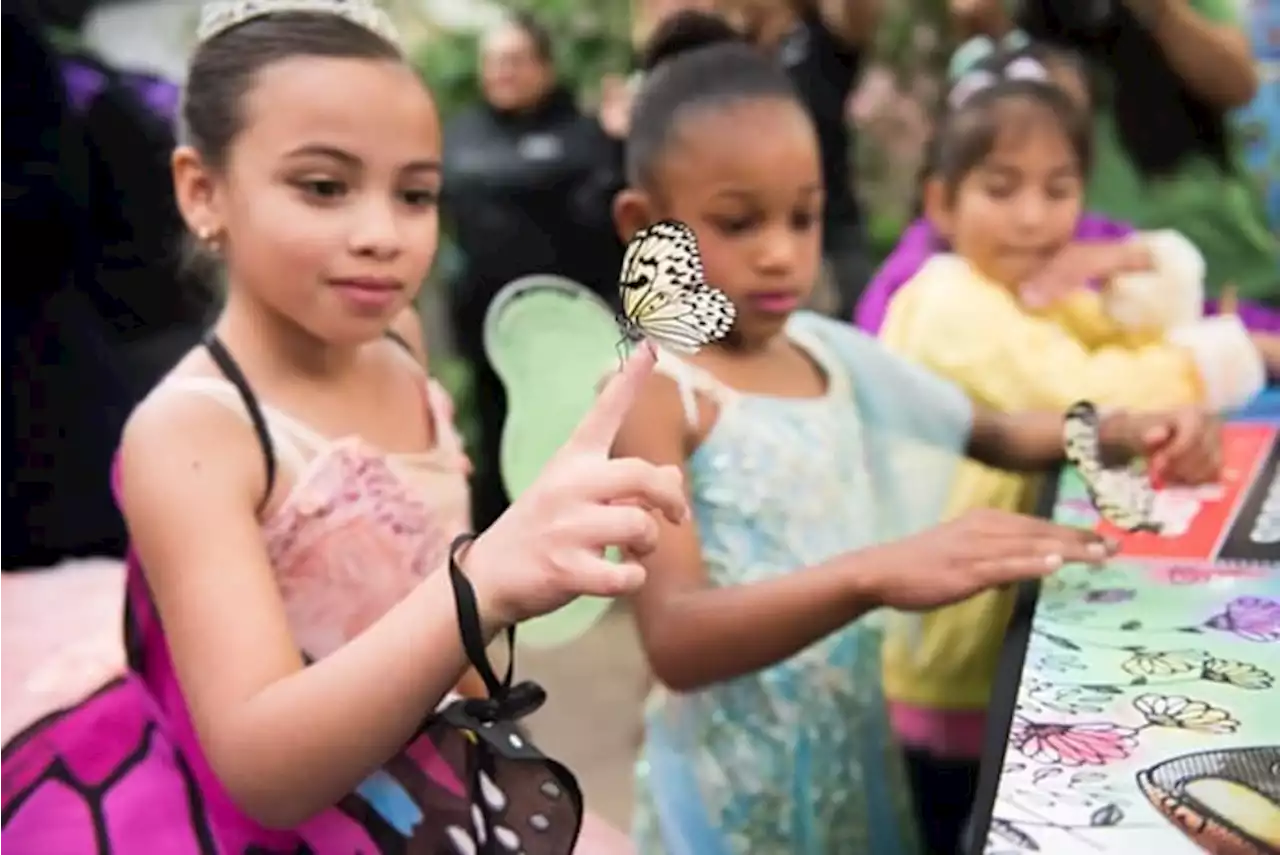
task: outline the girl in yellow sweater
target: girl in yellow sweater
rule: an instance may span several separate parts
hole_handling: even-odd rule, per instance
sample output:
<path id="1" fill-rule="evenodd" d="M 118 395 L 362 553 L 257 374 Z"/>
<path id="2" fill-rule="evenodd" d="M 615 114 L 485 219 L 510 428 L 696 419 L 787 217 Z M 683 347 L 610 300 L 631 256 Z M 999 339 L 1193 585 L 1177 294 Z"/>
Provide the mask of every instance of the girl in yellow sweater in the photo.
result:
<path id="1" fill-rule="evenodd" d="M 1082 289 L 1037 312 L 1020 305 L 1017 294 L 1072 238 L 1081 214 L 1083 189 L 1090 162 L 1089 122 L 1036 59 L 1025 56 L 994 56 L 964 75 L 953 87 L 933 151 L 933 172 L 924 190 L 925 213 L 953 251 L 933 256 L 892 298 L 880 336 L 888 347 L 958 384 L 975 403 L 999 411 L 1062 410 L 1083 397 L 1102 405 L 1147 409 L 1196 404 L 1219 411 L 1243 404 L 1262 386 L 1265 374 L 1259 350 L 1269 342 L 1250 335 L 1235 316 L 1201 317 L 1203 262 L 1197 250 L 1175 232 L 1135 235 L 1154 259 L 1154 271 L 1117 278 L 1098 292 Z M 915 632 L 893 623 L 884 647 L 884 685 L 895 730 L 909 753 L 920 812 L 951 824 L 954 838 L 975 784 L 983 723 L 999 649 L 1012 605 L 1010 592 L 994 590 L 925 616 Z M 953 515 L 972 508 L 1028 509 L 1034 493 L 1033 479 L 968 461 L 962 465 L 948 511 Z"/>

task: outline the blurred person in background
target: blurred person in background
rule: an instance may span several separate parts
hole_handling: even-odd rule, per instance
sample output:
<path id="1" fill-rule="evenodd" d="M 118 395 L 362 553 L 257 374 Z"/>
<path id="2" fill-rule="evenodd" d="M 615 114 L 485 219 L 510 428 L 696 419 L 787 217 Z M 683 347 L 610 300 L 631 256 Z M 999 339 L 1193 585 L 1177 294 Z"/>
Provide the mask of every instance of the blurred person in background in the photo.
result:
<path id="1" fill-rule="evenodd" d="M 10 281 L 4 295 L 5 569 L 48 566 L 70 556 L 124 554 L 125 530 L 104 476 L 127 412 L 195 339 L 214 298 L 180 262 L 180 226 L 168 170 L 176 90 L 163 80 L 110 67 L 80 42 L 79 33 L 94 4 L 85 0 L 54 0 L 50 2 L 6 4 L 4 12 L 4 240 L 12 246 L 28 247 L 23 277 Z"/>
<path id="2" fill-rule="evenodd" d="M 998 39 L 1017 26 L 1035 40 L 1077 52 L 1087 62 L 1093 90 L 1095 121 L 1095 164 L 1087 195 L 1088 209 L 1145 230 L 1174 229 L 1186 235 L 1207 258 L 1207 294 L 1219 298 L 1229 285 L 1240 298 L 1280 310 L 1280 239 L 1268 230 L 1261 199 L 1243 164 L 1240 147 L 1230 125 L 1228 112 L 1249 103 L 1258 89 L 1258 76 L 1236 0 L 1101 0 L 1083 5 L 1072 0 L 1022 0 L 1010 8 L 1003 0 L 952 0 L 952 12 L 963 35 L 984 34 Z"/>
<path id="3" fill-rule="evenodd" d="M 448 286 L 452 329 L 461 357 L 471 366 L 479 432 L 479 448 L 472 450 L 474 523 L 483 529 L 495 519 L 508 504 L 497 464 L 505 407 L 503 388 L 484 352 L 482 337 L 483 318 L 495 294 L 512 280 L 533 273 L 557 274 L 581 282 L 614 303 L 622 246 L 611 225 L 610 198 L 620 181 L 615 147 L 597 118 L 582 114 L 571 91 L 557 79 L 551 35 L 534 18 L 518 13 L 489 32 L 482 42 L 480 73 L 484 102 L 458 115 L 445 127 L 443 208 L 463 257 L 463 271 Z"/>
<path id="4" fill-rule="evenodd" d="M 630 115 L 632 104 L 643 77 L 644 48 L 655 28 L 662 22 L 677 13 L 688 10 L 712 14 L 716 12 L 716 0 L 631 0 L 631 66 L 629 75 L 611 74 L 605 75 L 601 82 L 599 117 L 600 124 L 614 144 L 614 155 L 619 181 L 614 190 L 622 190 L 622 175 L 625 152 L 625 141 L 630 129 Z"/>
<path id="5" fill-rule="evenodd" d="M 632 15 L 631 41 L 633 53 L 638 57 L 658 25 L 678 12 L 689 10 L 710 13 L 716 11 L 717 0 L 633 0 L 631 7 Z"/>
<path id="6" fill-rule="evenodd" d="M 824 176 L 823 254 L 838 298 L 832 313 L 843 320 L 849 318 L 873 270 L 867 247 L 865 222 L 856 193 L 857 178 L 853 166 L 853 134 L 846 105 L 859 79 L 880 18 L 882 0 L 720 0 L 720 10 L 756 44 L 776 57 L 793 81 L 817 128 Z"/>

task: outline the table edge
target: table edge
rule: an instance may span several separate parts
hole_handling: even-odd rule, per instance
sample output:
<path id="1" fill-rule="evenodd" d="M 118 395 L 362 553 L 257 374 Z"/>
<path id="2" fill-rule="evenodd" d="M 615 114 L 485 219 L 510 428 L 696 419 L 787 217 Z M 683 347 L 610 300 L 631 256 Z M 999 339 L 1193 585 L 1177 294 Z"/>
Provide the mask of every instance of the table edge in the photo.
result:
<path id="1" fill-rule="evenodd" d="M 1016 599 L 999 655 L 996 674 L 985 726 L 979 776 L 972 809 L 967 845 L 961 848 L 970 855 L 982 855 L 987 843 L 1017 699 L 1025 666 L 1025 659 L 1040 591 L 1040 580 L 1031 580 L 1019 584 Z M 1035 506 L 1035 516 L 1052 520 L 1065 467 L 1060 465 L 1046 473 Z"/>

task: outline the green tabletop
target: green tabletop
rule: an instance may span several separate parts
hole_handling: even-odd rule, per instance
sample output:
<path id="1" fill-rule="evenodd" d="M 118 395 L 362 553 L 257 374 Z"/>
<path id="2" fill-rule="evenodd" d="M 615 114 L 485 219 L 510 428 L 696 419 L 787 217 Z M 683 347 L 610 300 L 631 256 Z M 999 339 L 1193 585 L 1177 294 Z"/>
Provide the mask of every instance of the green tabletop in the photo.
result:
<path id="1" fill-rule="evenodd" d="M 971 839 L 973 853 L 1181 853 L 1185 852 L 1256 853 L 1280 851 L 1280 446 L 1274 424 L 1228 425 L 1224 486 L 1163 495 L 1159 507 L 1175 518 L 1172 539 L 1145 534 L 1129 537 L 1118 559 L 1101 569 L 1070 565 L 1039 586 L 1025 586 L 1007 638 L 992 710 Z M 1093 527 L 1099 525 L 1077 473 L 1067 469 L 1043 498 L 1043 511 L 1064 523 Z"/>

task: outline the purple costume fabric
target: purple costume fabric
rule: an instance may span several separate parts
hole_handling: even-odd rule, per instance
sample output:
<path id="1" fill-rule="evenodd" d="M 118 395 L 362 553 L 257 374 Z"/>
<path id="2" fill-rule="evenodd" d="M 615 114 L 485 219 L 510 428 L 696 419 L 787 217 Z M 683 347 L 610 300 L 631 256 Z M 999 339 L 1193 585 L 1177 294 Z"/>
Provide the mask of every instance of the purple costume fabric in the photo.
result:
<path id="1" fill-rule="evenodd" d="M 131 89 L 151 113 L 172 127 L 177 122 L 180 99 L 180 91 L 178 86 L 158 76 L 135 72 L 124 72 L 119 74 L 119 78 L 127 88 Z M 106 89 L 109 82 L 107 76 L 101 70 L 85 63 L 69 60 L 62 64 L 62 77 L 67 94 L 74 109 L 79 112 L 87 110 L 99 94 Z"/>
<path id="2" fill-rule="evenodd" d="M 904 232 L 894 250 L 877 272 L 858 303 L 854 320 L 857 326 L 871 334 L 878 334 L 894 293 L 916 274 L 930 256 L 947 248 L 926 220 L 918 219 Z M 1081 241 L 1104 241 L 1121 239 L 1134 233 L 1130 226 L 1086 213 L 1078 224 L 1074 239 Z M 1280 311 L 1254 303 L 1240 301 L 1237 310 L 1246 327 L 1255 331 L 1280 333 Z M 1207 300 L 1206 313 L 1217 312 L 1217 300 Z"/>
<path id="3" fill-rule="evenodd" d="M 219 782 L 200 749 L 162 629 L 134 555 L 128 557 L 125 632 L 129 671 L 77 705 L 47 715 L 11 739 L 3 748 L 3 823 L 0 838 L 13 852 L 56 855 L 266 855 L 270 853 L 310 853 L 314 855 L 474 855 L 478 850 L 469 830 L 502 845 L 478 851 L 522 851 L 532 855 L 568 855 L 578 837 L 582 816 L 581 792 L 568 769 L 545 758 L 500 719 L 484 727 L 470 722 L 464 704 L 455 704 L 439 715 L 429 716 L 407 746 L 349 796 L 292 830 L 264 829 L 239 810 Z M 490 749 L 499 738 L 508 744 L 505 755 Z"/>

